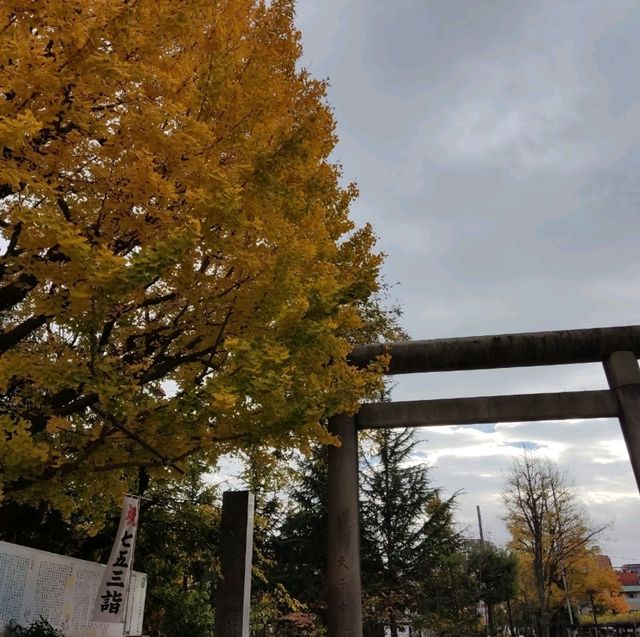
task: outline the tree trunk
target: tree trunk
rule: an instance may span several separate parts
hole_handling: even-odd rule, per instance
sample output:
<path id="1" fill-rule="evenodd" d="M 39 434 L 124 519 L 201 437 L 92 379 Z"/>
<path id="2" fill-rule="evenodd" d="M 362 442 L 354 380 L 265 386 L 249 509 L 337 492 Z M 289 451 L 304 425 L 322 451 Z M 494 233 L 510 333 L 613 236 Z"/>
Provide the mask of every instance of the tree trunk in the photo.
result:
<path id="1" fill-rule="evenodd" d="M 389 621 L 391 637 L 398 637 L 398 628 L 394 611 L 391 607 L 389 610 Z"/>
<path id="2" fill-rule="evenodd" d="M 544 571 L 541 552 L 541 548 L 542 542 L 540 541 L 536 551 L 537 554 L 534 560 L 534 572 L 536 583 L 537 605 L 537 617 L 539 630 L 537 637 L 550 637 L 550 631 L 548 611 L 548 602 L 545 587 Z"/>
<path id="3" fill-rule="evenodd" d="M 545 608 L 541 608 L 539 612 L 539 637 L 550 637 L 550 624 L 548 614 Z"/>
<path id="4" fill-rule="evenodd" d="M 515 637 L 515 633 L 511 608 L 510 600 L 508 598 L 507 600 L 507 608 L 509 624 L 510 633 L 510 637 Z"/>
<path id="5" fill-rule="evenodd" d="M 487 618 L 488 632 L 491 637 L 495 634 L 494 621 L 493 605 L 489 603 L 486 604 L 487 612 Z"/>

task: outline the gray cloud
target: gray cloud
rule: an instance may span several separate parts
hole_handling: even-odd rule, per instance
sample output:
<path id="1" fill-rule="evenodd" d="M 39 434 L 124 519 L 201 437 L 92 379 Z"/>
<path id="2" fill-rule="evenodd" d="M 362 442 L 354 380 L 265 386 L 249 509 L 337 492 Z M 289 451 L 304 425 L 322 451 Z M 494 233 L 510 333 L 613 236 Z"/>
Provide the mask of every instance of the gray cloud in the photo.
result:
<path id="1" fill-rule="evenodd" d="M 358 181 L 362 193 L 352 212 L 357 223 L 373 222 L 387 257 L 385 275 L 405 312 L 405 326 L 414 338 L 423 338 L 639 323 L 640 305 L 637 283 L 640 278 L 638 205 L 640 200 L 640 83 L 636 81 L 640 44 L 640 17 L 636 0 L 488 1 L 384 0 L 298 0 L 298 24 L 302 30 L 306 64 L 314 75 L 331 79 L 329 99 L 336 112 L 340 142 L 334 157 L 344 165 L 345 179 Z M 481 504 L 489 532 L 504 540 L 499 493 L 503 472 L 522 440 L 550 456 L 572 473 L 593 518 L 616 521 L 603 546 L 617 562 L 640 560 L 635 541 L 640 504 L 617 423 L 609 420 L 577 423 L 531 423 L 421 431 L 423 456 L 435 462 L 434 478 L 450 492 L 462 488 L 460 518 L 475 529 L 475 504 Z M 396 399 L 601 388 L 606 386 L 600 365 L 440 374 L 397 379 Z"/>

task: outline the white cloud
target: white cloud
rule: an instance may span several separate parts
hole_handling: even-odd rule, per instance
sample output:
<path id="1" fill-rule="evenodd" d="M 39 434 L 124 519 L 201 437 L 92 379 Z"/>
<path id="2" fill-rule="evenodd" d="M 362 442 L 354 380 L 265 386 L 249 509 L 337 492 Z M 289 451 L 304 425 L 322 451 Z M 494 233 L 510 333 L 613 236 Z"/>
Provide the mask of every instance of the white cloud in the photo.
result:
<path id="1" fill-rule="evenodd" d="M 614 440 L 601 440 L 597 442 L 602 451 L 603 455 L 594 457 L 593 462 L 597 464 L 610 464 L 628 460 L 628 453 L 626 445 L 622 439 L 618 439 Z"/>

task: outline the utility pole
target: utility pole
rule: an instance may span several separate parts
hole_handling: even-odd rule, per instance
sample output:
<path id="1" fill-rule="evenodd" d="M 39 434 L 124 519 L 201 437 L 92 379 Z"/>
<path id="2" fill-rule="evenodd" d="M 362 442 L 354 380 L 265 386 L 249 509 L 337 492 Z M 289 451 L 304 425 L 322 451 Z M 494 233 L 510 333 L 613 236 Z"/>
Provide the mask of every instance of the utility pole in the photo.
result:
<path id="1" fill-rule="evenodd" d="M 480 507 L 478 504 L 476 508 L 477 510 L 478 523 L 479 531 L 479 535 L 482 547 L 483 545 L 484 547 L 484 540 L 482 522 Z"/>
<path id="2" fill-rule="evenodd" d="M 489 603 L 483 600 L 484 608 L 485 619 L 486 633 L 488 637 L 491 637 L 492 633 L 493 624 L 492 615 L 492 609 Z M 481 513 L 479 504 L 476 506 L 477 512 L 480 542 L 483 549 L 485 544 L 483 532 L 482 521 Z"/>

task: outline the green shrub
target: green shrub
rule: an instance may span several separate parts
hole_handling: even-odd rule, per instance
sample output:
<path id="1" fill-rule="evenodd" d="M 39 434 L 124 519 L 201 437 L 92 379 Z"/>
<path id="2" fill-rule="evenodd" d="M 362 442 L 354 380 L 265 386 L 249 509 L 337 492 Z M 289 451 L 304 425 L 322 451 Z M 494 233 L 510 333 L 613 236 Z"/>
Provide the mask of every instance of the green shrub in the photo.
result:
<path id="1" fill-rule="evenodd" d="M 65 635 L 60 631 L 51 626 L 47 620 L 41 617 L 39 619 L 33 622 L 27 627 L 23 627 L 12 621 L 10 624 L 6 637 L 65 637 Z"/>

